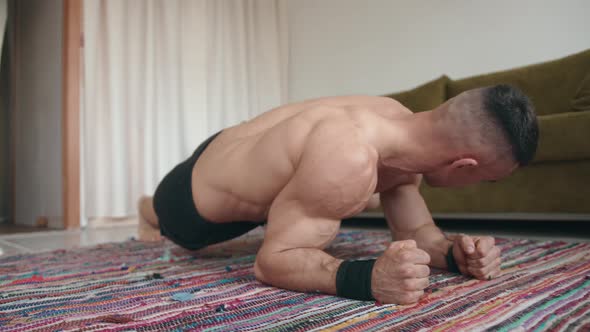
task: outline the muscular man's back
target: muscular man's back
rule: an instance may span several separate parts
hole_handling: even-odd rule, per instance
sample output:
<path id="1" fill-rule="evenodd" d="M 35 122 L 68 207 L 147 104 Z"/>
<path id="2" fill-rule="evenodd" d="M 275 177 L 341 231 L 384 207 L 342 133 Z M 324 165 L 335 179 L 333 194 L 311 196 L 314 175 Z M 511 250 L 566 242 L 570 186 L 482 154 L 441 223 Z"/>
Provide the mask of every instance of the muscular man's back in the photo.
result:
<path id="1" fill-rule="evenodd" d="M 300 103 L 290 104 L 265 113 L 251 120 L 224 130 L 209 146 L 197 161 L 193 171 L 193 195 L 198 211 L 207 219 L 214 222 L 223 222 L 241 220 L 261 221 L 266 219 L 271 203 L 291 178 L 301 155 L 308 134 L 315 125 L 327 117 L 345 119 L 356 123 L 357 128 L 361 127 L 361 123 L 369 118 L 394 116 L 408 111 L 398 103 L 388 98 L 365 96 L 351 96 L 316 99 Z M 354 133 L 344 133 L 350 135 Z"/>

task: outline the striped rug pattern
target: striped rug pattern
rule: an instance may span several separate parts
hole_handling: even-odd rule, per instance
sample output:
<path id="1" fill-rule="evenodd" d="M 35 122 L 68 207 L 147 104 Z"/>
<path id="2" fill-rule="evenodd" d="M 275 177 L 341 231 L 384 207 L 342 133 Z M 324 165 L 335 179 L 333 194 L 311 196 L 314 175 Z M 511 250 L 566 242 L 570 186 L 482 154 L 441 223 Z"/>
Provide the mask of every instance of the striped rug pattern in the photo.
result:
<path id="1" fill-rule="evenodd" d="M 433 271 L 425 297 L 415 305 L 380 305 L 375 303 L 350 300 L 314 293 L 300 293 L 282 290 L 255 281 L 252 267 L 262 236 L 262 230 L 256 230 L 240 238 L 196 252 L 184 251 L 171 243 L 147 244 L 132 240 L 93 247 L 0 257 L 0 331 L 421 331 L 590 331 L 590 243 L 498 239 L 503 258 L 503 275 L 491 281 L 480 281 L 441 271 Z M 390 240 L 386 231 L 343 231 L 327 251 L 340 258 L 369 258 L 378 256 Z"/>

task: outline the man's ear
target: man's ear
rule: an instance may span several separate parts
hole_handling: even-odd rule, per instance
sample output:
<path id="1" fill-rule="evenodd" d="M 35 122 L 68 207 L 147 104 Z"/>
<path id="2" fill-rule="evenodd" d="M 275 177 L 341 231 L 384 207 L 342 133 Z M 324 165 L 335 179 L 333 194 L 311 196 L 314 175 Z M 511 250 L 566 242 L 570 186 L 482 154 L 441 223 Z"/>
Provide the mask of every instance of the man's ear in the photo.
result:
<path id="1" fill-rule="evenodd" d="M 451 168 L 456 169 L 458 169 L 466 167 L 473 167 L 478 165 L 478 163 L 475 159 L 469 158 L 462 158 L 456 160 L 451 164 Z"/>

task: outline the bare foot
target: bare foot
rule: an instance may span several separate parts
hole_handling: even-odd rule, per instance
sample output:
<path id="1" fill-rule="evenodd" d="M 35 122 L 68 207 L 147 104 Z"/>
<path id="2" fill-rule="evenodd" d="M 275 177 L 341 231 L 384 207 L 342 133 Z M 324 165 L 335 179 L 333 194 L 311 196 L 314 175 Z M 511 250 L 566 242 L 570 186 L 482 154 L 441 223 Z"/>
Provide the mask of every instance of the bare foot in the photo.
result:
<path id="1" fill-rule="evenodd" d="M 138 236 L 140 241 L 151 242 L 157 242 L 162 241 L 162 237 L 159 229 L 153 226 L 142 217 L 140 215 L 139 219 L 138 232 Z"/>
<path id="2" fill-rule="evenodd" d="M 142 204 L 143 198 L 139 200 L 138 209 L 138 215 L 139 219 L 138 232 L 138 236 L 140 241 L 151 242 L 159 242 L 163 240 L 158 226 L 153 224 L 145 217 L 143 213 Z"/>

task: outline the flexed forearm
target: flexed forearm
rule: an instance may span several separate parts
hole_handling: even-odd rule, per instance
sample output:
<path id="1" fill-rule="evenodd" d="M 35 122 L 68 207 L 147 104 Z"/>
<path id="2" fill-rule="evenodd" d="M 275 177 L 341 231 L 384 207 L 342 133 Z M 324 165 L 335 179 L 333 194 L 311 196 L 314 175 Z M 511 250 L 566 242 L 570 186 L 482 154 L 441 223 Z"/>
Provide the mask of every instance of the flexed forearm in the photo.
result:
<path id="1" fill-rule="evenodd" d="M 431 266 L 439 268 L 447 268 L 446 255 L 450 247 L 452 242 L 446 238 L 444 234 L 434 223 L 431 215 L 423 199 L 418 190 L 418 184 L 411 184 L 397 187 L 381 195 L 381 202 L 384 210 L 388 225 L 390 229 L 394 240 L 404 240 L 411 239 L 415 240 L 419 247 L 427 252 L 431 257 Z"/>
<path id="2" fill-rule="evenodd" d="M 258 280 L 274 286 L 291 290 L 305 292 L 318 291 L 327 294 L 336 295 L 336 274 L 339 266 L 342 261 L 331 256 L 319 249 L 311 248 L 296 248 L 273 252 L 270 248 L 266 248 L 263 246 L 257 256 L 255 264 L 255 274 Z"/>
<path id="3" fill-rule="evenodd" d="M 412 234 L 405 235 L 405 238 L 400 238 L 399 240 L 411 239 L 415 240 L 419 247 L 425 251 L 430 255 L 431 259 L 430 265 L 437 268 L 448 269 L 447 265 L 446 256 L 451 245 L 452 245 L 452 241 L 448 240 L 442 231 L 434 223 L 430 225 L 425 225 L 419 228 Z"/>

